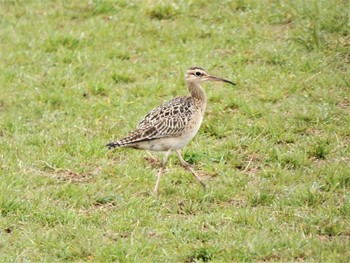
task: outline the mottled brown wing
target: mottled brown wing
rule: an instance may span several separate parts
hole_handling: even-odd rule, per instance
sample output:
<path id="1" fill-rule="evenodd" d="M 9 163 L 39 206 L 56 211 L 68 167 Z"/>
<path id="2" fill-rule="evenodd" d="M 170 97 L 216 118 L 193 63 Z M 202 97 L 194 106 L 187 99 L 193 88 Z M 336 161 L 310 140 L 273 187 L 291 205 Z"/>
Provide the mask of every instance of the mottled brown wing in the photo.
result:
<path id="1" fill-rule="evenodd" d="M 190 97 L 178 97 L 161 105 L 154 109 L 149 113 L 145 117 L 139 124 L 135 130 L 129 134 L 127 138 L 131 141 L 150 140 L 158 138 L 162 138 L 172 136 L 177 136 L 181 134 L 186 128 L 188 123 L 191 119 L 194 111 L 194 107 L 192 101 Z"/>
<path id="2" fill-rule="evenodd" d="M 180 135 L 184 132 L 192 118 L 195 110 L 191 97 L 178 97 L 165 103 L 154 109 L 144 117 L 135 130 L 131 132 L 126 137 L 106 145 L 110 148 L 120 147 L 143 141 L 167 137 L 175 137 Z"/>

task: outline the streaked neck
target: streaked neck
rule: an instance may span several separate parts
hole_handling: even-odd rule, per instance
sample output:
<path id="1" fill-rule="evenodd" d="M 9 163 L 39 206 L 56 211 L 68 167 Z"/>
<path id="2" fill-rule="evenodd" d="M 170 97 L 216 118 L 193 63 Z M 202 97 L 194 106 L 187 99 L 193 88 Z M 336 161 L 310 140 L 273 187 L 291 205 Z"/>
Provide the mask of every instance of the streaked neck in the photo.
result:
<path id="1" fill-rule="evenodd" d="M 196 101 L 201 102 L 205 104 L 206 102 L 206 94 L 204 90 L 199 83 L 187 82 L 188 89 L 191 95 L 191 97 L 195 99 Z"/>

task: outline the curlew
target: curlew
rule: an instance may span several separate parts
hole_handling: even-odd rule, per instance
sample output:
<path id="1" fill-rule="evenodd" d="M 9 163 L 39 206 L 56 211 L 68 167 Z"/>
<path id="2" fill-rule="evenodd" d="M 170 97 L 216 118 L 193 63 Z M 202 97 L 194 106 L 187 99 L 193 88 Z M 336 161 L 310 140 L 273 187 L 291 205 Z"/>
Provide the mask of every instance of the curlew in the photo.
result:
<path id="1" fill-rule="evenodd" d="M 155 108 L 146 115 L 134 131 L 130 132 L 128 136 L 122 139 L 106 144 L 109 149 L 119 147 L 125 147 L 144 150 L 157 151 L 165 152 L 161 164 L 157 177 L 156 184 L 154 188 L 155 195 L 158 189 L 160 180 L 169 155 L 174 151 L 177 155 L 182 166 L 189 170 L 199 183 L 204 187 L 205 186 L 201 179 L 193 169 L 182 157 L 180 151 L 197 133 L 201 125 L 206 106 L 206 94 L 200 83 L 208 81 L 219 81 L 228 83 L 235 85 L 234 83 L 228 80 L 209 75 L 206 70 L 201 67 L 191 67 L 186 72 L 185 79 L 190 95 L 186 96 L 177 97 Z"/>

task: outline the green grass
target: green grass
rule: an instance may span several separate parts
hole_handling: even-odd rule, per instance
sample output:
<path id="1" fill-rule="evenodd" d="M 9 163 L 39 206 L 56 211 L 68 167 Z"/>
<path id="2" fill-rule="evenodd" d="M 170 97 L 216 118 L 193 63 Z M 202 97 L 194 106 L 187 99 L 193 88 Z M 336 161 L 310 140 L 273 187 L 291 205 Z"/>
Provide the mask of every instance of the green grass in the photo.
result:
<path id="1" fill-rule="evenodd" d="M 0 7 L 0 262 L 190 262 L 285 261 L 350 262 L 350 22 L 348 1 L 276 1 L 272 0 L 256 1 L 111 1 L 38 1 L 2 0 Z M 110 140 L 126 135 L 150 109 L 175 96 L 186 94 L 183 76 L 186 69 L 195 65 L 204 66 L 210 73 L 235 81 L 237 86 L 206 84 L 208 109 L 199 134 L 183 151 L 185 157 L 205 179 L 208 189 L 204 192 L 188 172 L 181 168 L 175 155 L 169 159 L 168 169 L 161 181 L 159 196 L 152 195 L 157 167 L 149 163 L 144 152 L 127 149 L 107 151 L 104 146 Z"/>

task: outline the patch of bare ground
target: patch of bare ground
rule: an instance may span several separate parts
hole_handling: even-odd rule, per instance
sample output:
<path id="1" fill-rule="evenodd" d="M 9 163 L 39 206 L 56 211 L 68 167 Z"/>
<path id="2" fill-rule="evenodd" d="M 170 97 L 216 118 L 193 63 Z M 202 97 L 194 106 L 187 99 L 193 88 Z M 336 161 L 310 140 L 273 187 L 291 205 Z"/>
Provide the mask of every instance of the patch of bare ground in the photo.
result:
<path id="1" fill-rule="evenodd" d="M 241 208 L 242 207 L 246 207 L 247 205 L 247 200 L 245 198 L 241 197 L 236 197 L 232 198 L 224 202 L 221 203 L 226 206 L 229 205 Z"/>
<path id="2" fill-rule="evenodd" d="M 100 174 L 102 168 L 98 166 L 99 167 L 97 167 L 91 171 L 87 172 L 76 172 L 69 169 L 63 168 L 57 168 L 47 164 L 46 165 L 45 169 L 31 168 L 30 170 L 40 174 L 41 175 L 49 177 L 56 179 L 60 181 L 67 182 L 81 183 L 89 181 L 95 177 Z"/>
<path id="3" fill-rule="evenodd" d="M 243 164 L 236 167 L 237 168 L 244 173 L 248 174 L 249 175 L 254 175 L 258 173 L 260 171 L 261 167 L 261 158 L 258 154 L 252 153 L 254 154 L 249 154 L 249 156 L 241 163 Z"/>
<path id="4" fill-rule="evenodd" d="M 153 168 L 159 168 L 161 164 L 161 161 L 154 157 L 150 155 L 145 156 L 144 158 L 149 165 Z"/>
<path id="5" fill-rule="evenodd" d="M 58 180 L 65 181 L 81 183 L 82 182 L 86 182 L 93 178 L 93 173 L 78 173 L 67 169 L 63 169 L 55 172 L 55 176 Z"/>
<path id="6" fill-rule="evenodd" d="M 98 211 L 108 211 L 113 209 L 117 206 L 116 205 L 114 202 L 108 203 L 101 203 L 97 202 L 92 205 L 88 207 L 85 207 L 79 210 L 78 213 L 81 214 L 88 215 Z"/>
<path id="7" fill-rule="evenodd" d="M 350 107 L 350 99 L 348 98 L 346 98 L 341 101 L 337 103 L 337 106 L 342 109 L 349 109 Z M 349 57 L 350 59 L 350 54 Z"/>

